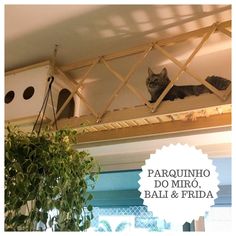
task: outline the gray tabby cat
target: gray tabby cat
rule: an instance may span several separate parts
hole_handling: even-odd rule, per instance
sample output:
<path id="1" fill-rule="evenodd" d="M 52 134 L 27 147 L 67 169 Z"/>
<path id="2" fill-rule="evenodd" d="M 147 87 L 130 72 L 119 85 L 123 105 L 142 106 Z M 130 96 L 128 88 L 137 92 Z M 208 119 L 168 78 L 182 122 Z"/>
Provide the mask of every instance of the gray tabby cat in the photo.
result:
<path id="1" fill-rule="evenodd" d="M 165 67 L 159 74 L 155 74 L 149 67 L 148 69 L 148 77 L 146 80 L 146 85 L 151 97 L 150 103 L 154 103 L 159 97 L 170 82 L 170 80 L 167 74 L 167 70 Z M 182 99 L 188 96 L 194 95 L 197 96 L 204 93 L 212 93 L 205 85 L 201 84 L 202 85 L 191 85 L 179 86 L 173 85 L 172 87 L 166 95 L 163 100 L 169 100 L 173 101 L 173 100 L 178 98 Z M 225 90 L 231 83 L 231 81 L 218 76 L 207 76 L 206 81 L 219 90 Z"/>

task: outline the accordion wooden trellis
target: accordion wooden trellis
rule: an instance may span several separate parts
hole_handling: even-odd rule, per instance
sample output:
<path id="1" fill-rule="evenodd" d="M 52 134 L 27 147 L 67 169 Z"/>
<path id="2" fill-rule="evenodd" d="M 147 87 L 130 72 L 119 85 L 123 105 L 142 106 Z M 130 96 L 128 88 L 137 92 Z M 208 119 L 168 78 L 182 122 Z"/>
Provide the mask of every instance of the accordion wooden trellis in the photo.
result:
<path id="1" fill-rule="evenodd" d="M 144 45 L 137 47 L 88 60 L 56 68 L 56 72 L 67 82 L 72 83 L 73 91 L 56 115 L 58 117 L 66 106 L 75 93 L 77 94 L 84 103 L 91 113 L 91 115 L 80 117 L 76 117 L 59 121 L 59 126 L 64 126 L 78 128 L 83 124 L 82 130 L 89 132 L 93 132 L 144 125 L 176 120 L 183 120 L 183 117 L 188 117 L 192 120 L 194 120 L 198 117 L 206 117 L 210 115 L 215 115 L 231 112 L 231 105 L 224 101 L 228 99 L 231 92 L 231 85 L 224 91 L 219 91 L 196 73 L 189 69 L 189 66 L 193 59 L 212 34 L 216 32 L 220 32 L 231 38 L 231 32 L 229 29 L 231 26 L 231 21 L 226 21 L 221 23 L 215 23 L 210 26 L 169 38 L 160 40 Z M 179 71 L 154 104 L 149 103 L 142 92 L 129 83 L 130 77 L 149 54 L 152 50 L 156 49 L 179 67 Z M 160 112 L 157 114 L 158 108 L 165 96 L 183 72 L 185 72 L 205 86 L 215 95 L 220 98 L 222 102 L 221 106 L 213 106 L 207 110 L 200 107 L 198 109 L 195 103 L 188 112 L 183 108 L 181 112 L 181 106 L 179 103 L 180 110 L 175 110 L 174 112 L 162 114 Z M 105 66 L 120 82 L 119 86 L 114 91 L 104 106 L 98 114 L 84 96 L 79 92 L 79 88 L 83 85 L 89 74 L 98 63 L 103 63 Z M 121 111 L 108 111 L 109 108 L 121 91 L 125 86 L 147 106 L 132 108 L 129 113 L 128 109 Z M 171 55 L 164 47 L 170 45 L 187 40 L 187 39 L 201 37 L 200 42 L 193 51 L 184 64 Z M 135 54 L 140 54 L 139 58 L 130 69 L 126 76 L 123 76 L 109 64 L 109 61 Z M 80 78 L 78 84 L 66 73 L 83 67 L 88 67 L 88 68 L 84 75 Z M 133 118 L 132 111 L 135 116 Z M 125 113 L 130 115 L 124 115 Z"/>

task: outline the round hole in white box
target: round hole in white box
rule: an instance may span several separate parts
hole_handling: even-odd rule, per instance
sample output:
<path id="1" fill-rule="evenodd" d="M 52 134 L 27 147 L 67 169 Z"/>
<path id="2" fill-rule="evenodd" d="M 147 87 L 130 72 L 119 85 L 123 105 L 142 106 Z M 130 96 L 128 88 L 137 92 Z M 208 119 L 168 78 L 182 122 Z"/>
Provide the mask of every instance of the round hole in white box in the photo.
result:
<path id="1" fill-rule="evenodd" d="M 11 90 L 12 91 L 8 91 L 5 96 L 5 103 L 8 104 L 11 102 L 13 101 L 11 100 L 13 100 L 15 96 L 15 92 Z"/>
<path id="2" fill-rule="evenodd" d="M 35 92 L 34 87 L 30 86 L 28 87 L 24 90 L 23 97 L 26 101 L 27 100 L 31 98 L 34 94 L 34 90 Z"/>

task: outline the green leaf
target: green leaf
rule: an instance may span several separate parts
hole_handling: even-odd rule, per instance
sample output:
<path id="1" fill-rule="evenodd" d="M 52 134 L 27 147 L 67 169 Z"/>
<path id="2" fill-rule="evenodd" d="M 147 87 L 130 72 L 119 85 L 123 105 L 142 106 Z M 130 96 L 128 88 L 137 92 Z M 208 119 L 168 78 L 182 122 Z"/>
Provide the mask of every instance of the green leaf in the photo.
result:
<path id="1" fill-rule="evenodd" d="M 37 166 L 35 164 L 31 163 L 27 168 L 27 173 L 35 173 L 37 170 Z"/>
<path id="2" fill-rule="evenodd" d="M 18 226 L 24 223 L 25 221 L 25 220 L 29 217 L 25 215 L 21 215 L 17 217 L 15 222 Z"/>
<path id="3" fill-rule="evenodd" d="M 18 199 L 15 203 L 15 208 L 18 209 L 22 206 L 24 205 L 22 204 L 24 204 L 22 200 Z"/>
<path id="4" fill-rule="evenodd" d="M 18 162 L 14 162 L 12 166 L 13 166 L 13 167 L 16 171 L 21 172 L 22 170 L 21 166 Z"/>
<path id="5" fill-rule="evenodd" d="M 92 211 L 93 210 L 93 206 L 92 205 L 88 205 L 87 208 L 88 211 Z"/>
<path id="6" fill-rule="evenodd" d="M 36 203 L 36 207 L 39 209 L 40 209 L 42 205 L 40 200 L 38 199 L 37 198 L 35 205 Z"/>
<path id="7" fill-rule="evenodd" d="M 83 227 L 84 225 L 84 230 L 89 228 L 90 226 L 90 220 L 85 220 L 84 224 Z"/>
<path id="8" fill-rule="evenodd" d="M 29 156 L 31 159 L 35 157 L 36 155 L 36 150 L 35 149 L 33 150 L 29 153 Z"/>
<path id="9" fill-rule="evenodd" d="M 37 195 L 33 192 L 30 192 L 27 198 L 27 200 L 34 200 L 36 196 Z"/>
<path id="10" fill-rule="evenodd" d="M 87 199 L 89 201 L 93 199 L 93 195 L 91 194 L 90 193 Z"/>
<path id="11" fill-rule="evenodd" d="M 16 181 L 19 185 L 24 179 L 24 177 L 23 173 L 20 172 L 16 174 Z"/>

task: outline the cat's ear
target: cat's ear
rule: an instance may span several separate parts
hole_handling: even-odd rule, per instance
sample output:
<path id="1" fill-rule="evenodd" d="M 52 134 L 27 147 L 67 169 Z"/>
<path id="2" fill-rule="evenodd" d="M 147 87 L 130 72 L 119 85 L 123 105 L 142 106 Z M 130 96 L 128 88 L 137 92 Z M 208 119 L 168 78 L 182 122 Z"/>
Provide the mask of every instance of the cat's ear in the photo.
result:
<path id="1" fill-rule="evenodd" d="M 150 67 L 148 67 L 148 75 L 151 76 L 154 74 Z"/>
<path id="2" fill-rule="evenodd" d="M 161 74 L 162 77 L 166 77 L 167 75 L 167 69 L 165 68 L 163 68 L 160 74 Z"/>

